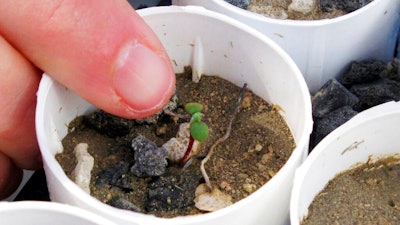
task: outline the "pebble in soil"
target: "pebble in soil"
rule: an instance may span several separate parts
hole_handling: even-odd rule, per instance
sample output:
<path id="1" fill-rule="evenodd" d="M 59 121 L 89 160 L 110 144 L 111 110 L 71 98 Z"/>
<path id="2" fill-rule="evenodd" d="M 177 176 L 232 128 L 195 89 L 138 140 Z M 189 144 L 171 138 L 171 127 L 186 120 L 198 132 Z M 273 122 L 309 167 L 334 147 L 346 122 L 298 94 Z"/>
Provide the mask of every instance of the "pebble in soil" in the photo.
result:
<path id="1" fill-rule="evenodd" d="M 128 120 L 112 116 L 102 111 L 96 111 L 91 114 L 78 117 L 70 123 L 68 135 L 62 140 L 64 152 L 55 156 L 70 179 L 76 163 L 72 150 L 78 143 L 88 143 L 88 152 L 95 158 L 90 188 L 91 195 L 103 202 L 116 207 L 164 217 L 171 217 L 204 213 L 195 207 L 194 199 L 197 187 L 204 182 L 200 170 L 200 162 L 214 142 L 225 134 L 230 115 L 234 111 L 241 88 L 227 81 L 214 76 L 202 76 L 200 83 L 192 83 L 191 78 L 191 71 L 187 70 L 184 74 L 178 74 L 176 95 L 171 100 L 169 111 L 174 113 L 162 112 L 153 117 L 142 120 Z M 229 139 L 216 148 L 206 167 L 211 183 L 220 190 L 222 195 L 230 197 L 233 203 L 251 194 L 271 179 L 287 161 L 296 146 L 288 126 L 280 115 L 277 107 L 272 106 L 248 90 L 244 95 L 240 111 L 235 120 Z M 183 170 L 178 163 L 173 162 L 166 157 L 163 144 L 177 135 L 181 123 L 189 122 L 190 116 L 181 118 L 173 114 L 185 115 L 184 105 L 189 102 L 198 102 L 204 106 L 202 119 L 209 127 L 209 137 L 200 146 L 199 153 L 193 157 L 192 164 Z M 152 159 L 145 163 L 144 159 Z M 154 169 L 146 169 L 147 165 Z M 149 148 L 153 150 L 141 151 Z"/>
<path id="2" fill-rule="evenodd" d="M 164 174 L 167 166 L 167 151 L 164 147 L 159 147 L 153 142 L 148 139 L 142 135 L 138 135 L 138 136 L 134 138 L 132 142 L 132 146 L 134 153 L 134 163 L 131 168 L 131 172 L 135 175 L 139 177 L 151 177 L 160 176 Z"/>

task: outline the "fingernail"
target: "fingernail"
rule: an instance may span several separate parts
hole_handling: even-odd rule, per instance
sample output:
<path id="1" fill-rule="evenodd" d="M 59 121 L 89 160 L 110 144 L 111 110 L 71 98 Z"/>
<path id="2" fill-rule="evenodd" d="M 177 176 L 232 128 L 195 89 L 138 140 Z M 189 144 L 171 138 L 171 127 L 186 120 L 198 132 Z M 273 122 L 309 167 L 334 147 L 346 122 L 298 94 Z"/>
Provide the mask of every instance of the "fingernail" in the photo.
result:
<path id="1" fill-rule="evenodd" d="M 173 87 L 175 83 L 175 78 L 169 60 L 164 59 L 145 46 L 136 42 L 132 42 L 123 49 L 119 57 L 113 79 L 114 88 L 118 94 L 130 107 L 134 112 L 154 112 L 160 110 L 167 102 L 171 96 Z"/>

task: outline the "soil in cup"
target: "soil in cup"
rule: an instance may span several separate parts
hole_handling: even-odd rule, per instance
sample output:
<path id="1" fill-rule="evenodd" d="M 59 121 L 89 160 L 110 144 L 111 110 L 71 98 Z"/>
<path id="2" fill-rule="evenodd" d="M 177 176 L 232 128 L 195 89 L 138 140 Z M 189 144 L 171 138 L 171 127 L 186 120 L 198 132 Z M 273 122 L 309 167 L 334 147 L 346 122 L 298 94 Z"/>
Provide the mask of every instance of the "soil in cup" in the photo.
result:
<path id="1" fill-rule="evenodd" d="M 329 19 L 341 16 L 354 11 L 364 6 L 373 1 L 374 0 L 350 0 L 346 1 L 338 0 L 319 0 L 299 1 L 298 5 L 296 0 L 252 0 L 248 1 L 238 0 L 224 0 L 234 5 L 252 12 L 260 14 L 270 18 L 279 19 L 304 20 L 314 20 Z"/>
<path id="2" fill-rule="evenodd" d="M 309 208 L 308 216 L 302 221 L 301 225 L 326 224 L 389 224 L 400 224 L 400 194 L 399 190 L 400 184 L 400 163 L 399 159 L 391 158 L 382 159 L 374 163 L 368 162 L 362 165 L 344 172 L 338 175 L 328 183 L 326 187 L 316 196 Z"/>
<path id="3" fill-rule="evenodd" d="M 241 88 L 217 76 L 202 76 L 199 83 L 193 83 L 191 70 L 187 69 L 183 74 L 177 74 L 177 85 L 175 102 L 176 108 L 169 113 L 161 113 L 158 117 L 148 118 L 144 120 L 129 120 L 116 117 L 101 111 L 96 111 L 91 114 L 78 117 L 69 124 L 69 133 L 62 141 L 64 152 L 55 156 L 68 176 L 73 180 L 76 160 L 73 150 L 78 143 L 88 143 L 88 153 L 94 158 L 94 166 L 91 173 L 90 190 L 91 195 L 103 202 L 117 207 L 154 215 L 161 217 L 171 217 L 203 213 L 206 212 L 195 207 L 194 201 L 196 187 L 205 182 L 200 170 L 200 163 L 214 143 L 226 133 L 230 118 L 236 107 Z M 233 122 L 229 138 L 216 147 L 205 167 L 212 186 L 230 198 L 231 203 L 235 203 L 251 194 L 271 179 L 285 164 L 295 147 L 295 143 L 289 128 L 279 112 L 281 110 L 279 106 L 269 104 L 261 98 L 252 93 L 250 86 L 244 94 L 240 106 L 240 110 Z M 142 177 L 131 173 L 135 163 L 132 140 L 141 135 L 152 141 L 159 147 L 176 135 L 180 124 L 190 119 L 177 116 L 184 115 L 183 105 L 190 102 L 195 102 L 203 104 L 202 119 L 209 127 L 209 137 L 201 143 L 199 152 L 191 157 L 191 165 L 186 163 L 184 167 L 179 163 L 174 163 L 167 159 L 167 165 L 164 173 L 160 175 Z"/>

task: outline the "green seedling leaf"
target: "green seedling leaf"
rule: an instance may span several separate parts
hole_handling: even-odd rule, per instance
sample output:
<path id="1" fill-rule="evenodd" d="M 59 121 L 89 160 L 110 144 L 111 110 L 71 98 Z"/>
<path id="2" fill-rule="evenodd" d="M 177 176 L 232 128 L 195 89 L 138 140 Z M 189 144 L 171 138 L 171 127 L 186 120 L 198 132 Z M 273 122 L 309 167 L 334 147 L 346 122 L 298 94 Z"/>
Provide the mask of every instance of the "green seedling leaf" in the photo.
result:
<path id="1" fill-rule="evenodd" d="M 190 126 L 190 133 L 194 139 L 201 142 L 207 139 L 208 137 L 208 127 L 206 123 L 199 121 L 201 122 L 192 122 Z"/>
<path id="2" fill-rule="evenodd" d="M 199 112 L 197 112 L 193 114 L 192 113 L 191 122 L 200 122 L 202 118 L 203 114 Z"/>
<path id="3" fill-rule="evenodd" d="M 199 103 L 193 102 L 192 103 L 188 103 L 185 105 L 185 109 L 189 114 L 193 115 L 195 113 L 199 112 L 203 109 L 203 105 Z"/>

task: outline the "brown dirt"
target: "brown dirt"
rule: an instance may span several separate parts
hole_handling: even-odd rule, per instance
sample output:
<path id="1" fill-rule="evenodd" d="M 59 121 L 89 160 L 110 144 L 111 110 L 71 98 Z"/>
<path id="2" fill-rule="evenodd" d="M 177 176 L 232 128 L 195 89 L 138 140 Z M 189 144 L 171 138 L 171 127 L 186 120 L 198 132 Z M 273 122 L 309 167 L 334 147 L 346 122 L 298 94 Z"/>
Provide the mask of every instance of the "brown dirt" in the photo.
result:
<path id="1" fill-rule="evenodd" d="M 398 159 L 388 158 L 372 163 L 366 163 L 354 169 L 349 170 L 340 174 L 330 181 L 327 185 L 316 197 L 309 208 L 309 213 L 306 219 L 301 223 L 302 225 L 341 224 L 346 224 L 391 225 L 400 224 L 400 194 L 399 190 L 400 184 L 400 162 Z"/>
<path id="2" fill-rule="evenodd" d="M 295 143 L 289 129 L 278 111 L 279 106 L 272 106 L 248 90 L 241 105 L 241 109 L 233 124 L 232 132 L 228 140 L 218 146 L 206 165 L 206 169 L 213 185 L 231 196 L 234 203 L 246 197 L 259 188 L 275 175 L 288 159 L 295 147 Z M 131 181 L 132 191 L 123 190 L 117 187 L 97 188 L 96 180 L 101 172 L 108 167 L 116 165 L 120 160 L 132 157 L 132 150 L 114 150 L 118 144 L 131 141 L 138 133 L 142 134 L 160 146 L 170 138 L 175 136 L 180 122 L 173 119 L 164 117 L 155 125 L 136 125 L 128 135 L 116 138 L 107 137 L 89 128 L 82 123 L 83 117 L 79 117 L 69 125 L 70 132 L 63 140 L 64 152 L 55 156 L 69 177 L 76 164 L 72 150 L 79 143 L 86 142 L 89 146 L 89 152 L 95 159 L 95 165 L 92 173 L 91 194 L 102 202 L 107 202 L 111 199 L 120 196 L 142 209 L 142 212 L 164 217 L 202 213 L 195 208 L 191 200 L 188 206 L 177 209 L 171 209 L 166 212 L 154 211 L 148 212 L 144 206 L 146 200 L 147 188 L 151 178 L 136 178 Z M 203 120 L 207 123 L 210 129 L 210 136 L 201 146 L 201 151 L 190 166 L 184 172 L 176 165 L 170 164 L 168 174 L 179 173 L 175 186 L 180 188 L 188 182 L 194 182 L 194 187 L 203 182 L 199 168 L 200 158 L 204 157 L 211 145 L 225 133 L 230 116 L 235 107 L 240 90 L 240 88 L 227 81 L 214 76 L 203 76 L 198 84 L 191 82 L 191 71 L 186 71 L 186 73 L 177 75 L 177 94 L 180 105 L 190 102 L 199 102 L 205 106 L 202 112 L 204 116 Z M 184 112 L 180 109 L 179 113 Z"/>
<path id="3" fill-rule="evenodd" d="M 265 5 L 283 8 L 288 16 L 287 20 L 288 19 L 295 20 L 314 20 L 329 19 L 341 16 L 346 14 L 346 12 L 340 10 L 334 9 L 330 12 L 323 12 L 319 6 L 318 2 L 318 7 L 314 8 L 310 13 L 306 14 L 305 14 L 298 12 L 291 12 L 287 10 L 289 5 L 292 1 L 293 0 L 252 0 L 248 8 L 248 10 L 256 13 L 263 14 L 263 12 L 262 11 L 258 11 L 258 6 L 265 6 Z"/>

